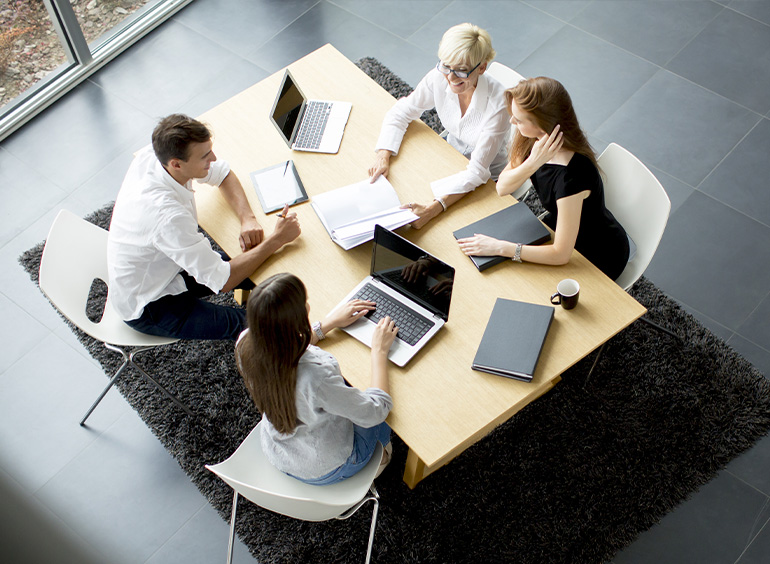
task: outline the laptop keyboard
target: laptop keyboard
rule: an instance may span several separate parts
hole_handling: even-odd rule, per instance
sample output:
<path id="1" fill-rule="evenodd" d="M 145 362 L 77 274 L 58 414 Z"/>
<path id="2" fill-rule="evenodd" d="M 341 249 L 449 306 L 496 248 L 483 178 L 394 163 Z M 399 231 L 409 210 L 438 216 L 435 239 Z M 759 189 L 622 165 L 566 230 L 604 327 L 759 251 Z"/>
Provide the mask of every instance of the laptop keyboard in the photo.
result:
<path id="1" fill-rule="evenodd" d="M 312 149 L 317 149 L 320 145 L 322 137 L 331 109 L 332 104 L 327 102 L 315 101 L 309 101 L 306 105 L 299 131 L 295 139 L 295 145 L 297 148 Z"/>
<path id="2" fill-rule="evenodd" d="M 381 319 L 387 316 L 391 316 L 399 330 L 396 337 L 410 345 L 414 345 L 435 325 L 433 321 L 405 307 L 399 302 L 393 299 L 389 295 L 370 284 L 366 284 L 353 298 L 376 302 L 377 308 L 365 316 L 376 323 Z"/>

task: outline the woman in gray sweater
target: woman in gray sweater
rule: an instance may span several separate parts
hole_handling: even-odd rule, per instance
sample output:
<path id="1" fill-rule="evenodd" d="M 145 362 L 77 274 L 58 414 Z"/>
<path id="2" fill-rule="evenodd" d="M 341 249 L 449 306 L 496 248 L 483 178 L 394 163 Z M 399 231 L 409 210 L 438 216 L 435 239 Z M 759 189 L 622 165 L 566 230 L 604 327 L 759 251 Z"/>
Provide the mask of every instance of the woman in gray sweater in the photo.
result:
<path id="1" fill-rule="evenodd" d="M 269 461 L 280 470 L 306 483 L 324 485 L 344 480 L 362 469 L 370 459 L 378 441 L 385 446 L 382 467 L 390 460 L 390 429 L 385 420 L 393 404 L 389 391 L 387 355 L 398 330 L 389 318 L 381 320 L 374 333 L 371 354 L 371 386 L 365 391 L 346 385 L 335 357 L 314 345 L 331 330 L 349 325 L 375 307 L 373 302 L 353 300 L 334 310 L 322 321 L 310 326 L 306 288 L 295 275 L 284 273 L 268 278 L 252 291 L 247 307 L 248 329 L 242 333 L 236 345 L 236 357 L 238 368 L 255 403 L 266 421 L 261 428 L 261 445 Z"/>

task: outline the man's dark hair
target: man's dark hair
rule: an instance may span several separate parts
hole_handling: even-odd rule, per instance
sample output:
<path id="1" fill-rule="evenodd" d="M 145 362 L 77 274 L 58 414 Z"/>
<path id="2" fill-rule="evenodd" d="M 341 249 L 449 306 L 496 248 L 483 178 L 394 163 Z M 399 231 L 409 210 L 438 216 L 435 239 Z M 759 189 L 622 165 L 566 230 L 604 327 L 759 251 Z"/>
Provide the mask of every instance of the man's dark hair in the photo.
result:
<path id="1" fill-rule="evenodd" d="M 211 140 L 211 134 L 208 128 L 201 122 L 182 114 L 172 114 L 162 119 L 155 128 L 152 135 L 152 145 L 156 156 L 163 165 L 167 165 L 170 160 L 175 158 L 186 162 L 189 157 L 189 147 L 191 143 L 202 143 Z"/>

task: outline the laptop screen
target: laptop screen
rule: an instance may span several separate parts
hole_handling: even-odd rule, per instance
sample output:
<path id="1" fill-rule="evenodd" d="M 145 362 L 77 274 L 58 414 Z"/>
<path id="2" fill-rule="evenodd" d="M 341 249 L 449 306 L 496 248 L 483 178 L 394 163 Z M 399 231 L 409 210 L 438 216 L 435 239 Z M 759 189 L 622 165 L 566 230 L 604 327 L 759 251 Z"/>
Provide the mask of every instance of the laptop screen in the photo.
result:
<path id="1" fill-rule="evenodd" d="M 279 93 L 274 104 L 271 114 L 271 119 L 277 127 L 282 133 L 287 143 L 291 144 L 305 98 L 295 83 L 287 69 Z"/>
<path id="2" fill-rule="evenodd" d="M 372 258 L 371 275 L 435 313 L 446 321 L 448 317 L 455 272 L 454 268 L 426 252 L 407 240 L 380 225 L 376 225 Z"/>

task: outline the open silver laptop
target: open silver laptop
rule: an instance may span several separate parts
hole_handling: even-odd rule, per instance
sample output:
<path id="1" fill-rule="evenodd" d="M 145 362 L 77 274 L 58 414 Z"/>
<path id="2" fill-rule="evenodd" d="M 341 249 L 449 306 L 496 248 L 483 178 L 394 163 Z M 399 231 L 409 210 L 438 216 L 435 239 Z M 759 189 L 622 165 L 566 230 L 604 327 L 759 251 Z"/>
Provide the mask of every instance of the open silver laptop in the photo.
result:
<path id="1" fill-rule="evenodd" d="M 455 269 L 398 235 L 378 224 L 375 228 L 370 274 L 343 299 L 341 303 L 357 298 L 374 301 L 377 305 L 376 310 L 342 330 L 369 346 L 377 323 L 382 318 L 388 315 L 395 320 L 399 331 L 387 357 L 398 366 L 404 366 L 438 331 L 448 320 Z"/>
<path id="2" fill-rule="evenodd" d="M 317 100 L 307 100 L 287 68 L 270 114 L 271 120 L 292 150 L 326 153 L 338 153 L 347 121 L 353 105 L 348 102 Z"/>

